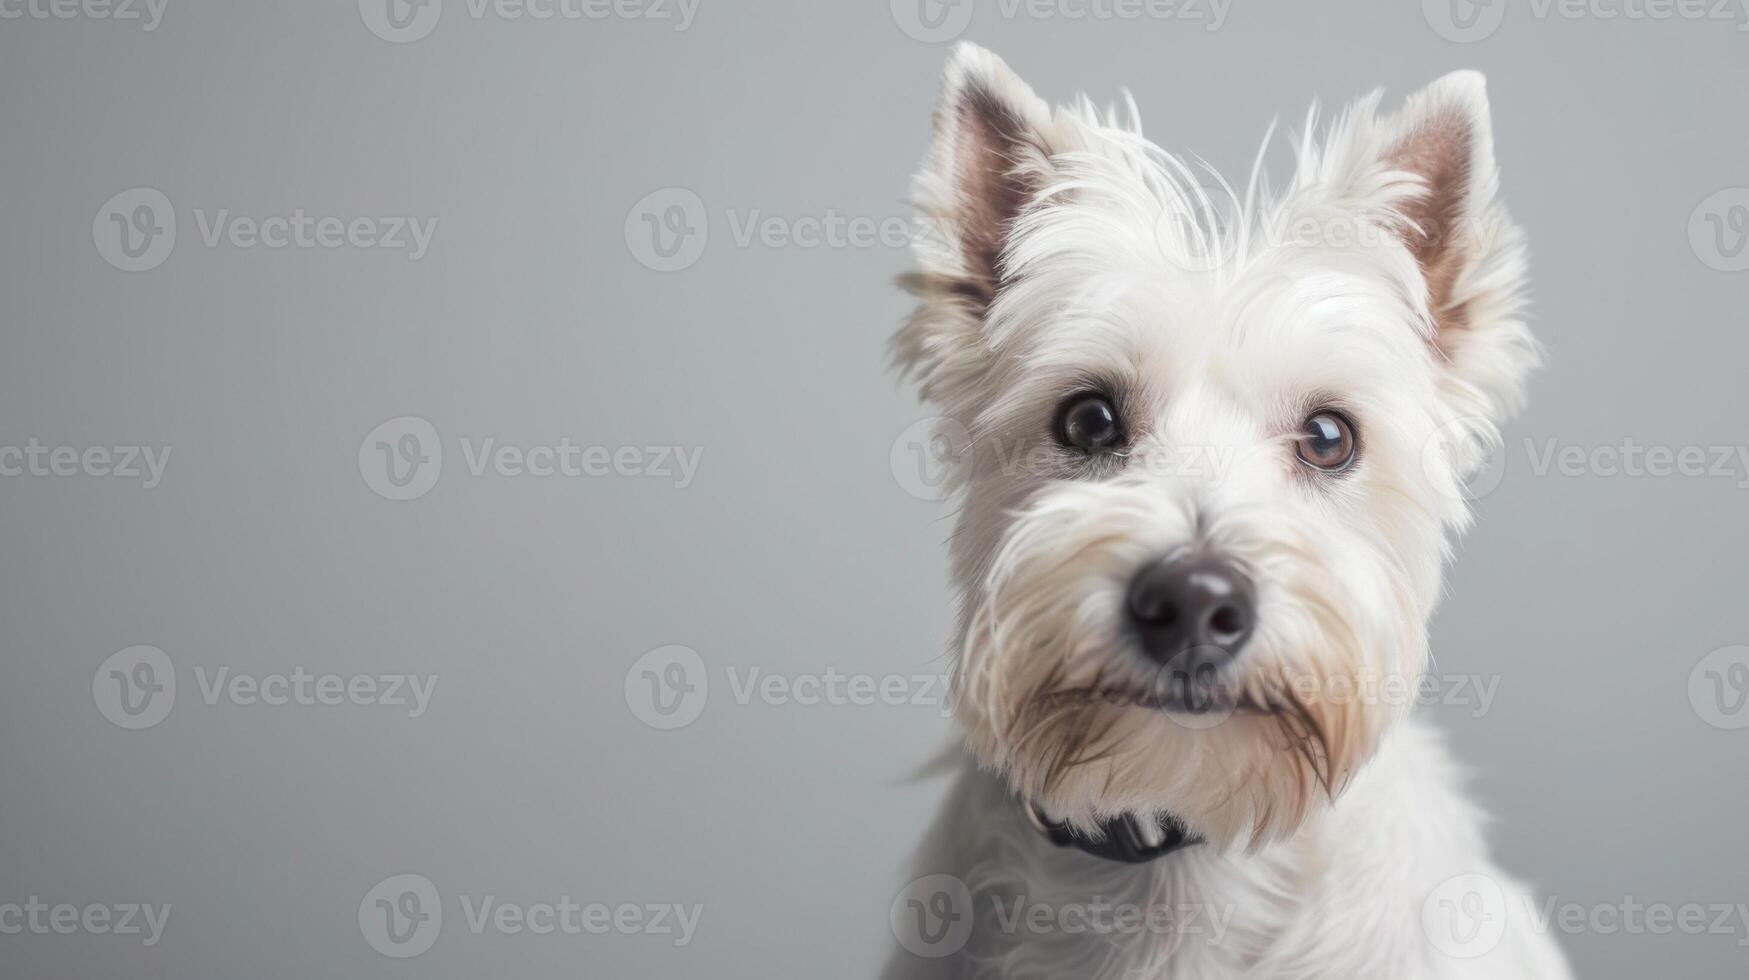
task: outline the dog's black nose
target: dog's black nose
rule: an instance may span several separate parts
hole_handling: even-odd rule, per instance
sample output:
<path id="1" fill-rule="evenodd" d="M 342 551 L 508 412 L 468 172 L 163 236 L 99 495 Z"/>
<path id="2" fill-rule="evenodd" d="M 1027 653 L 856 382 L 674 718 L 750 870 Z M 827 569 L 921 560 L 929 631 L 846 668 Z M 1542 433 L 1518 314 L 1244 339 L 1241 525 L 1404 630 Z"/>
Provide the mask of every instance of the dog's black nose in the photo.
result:
<path id="1" fill-rule="evenodd" d="M 1170 557 L 1146 566 L 1132 579 L 1127 598 L 1127 614 L 1146 654 L 1162 664 L 1172 664 L 1188 651 L 1194 651 L 1198 667 L 1236 656 L 1252 634 L 1255 618 L 1254 588 L 1250 580 L 1235 564 L 1207 554 Z"/>

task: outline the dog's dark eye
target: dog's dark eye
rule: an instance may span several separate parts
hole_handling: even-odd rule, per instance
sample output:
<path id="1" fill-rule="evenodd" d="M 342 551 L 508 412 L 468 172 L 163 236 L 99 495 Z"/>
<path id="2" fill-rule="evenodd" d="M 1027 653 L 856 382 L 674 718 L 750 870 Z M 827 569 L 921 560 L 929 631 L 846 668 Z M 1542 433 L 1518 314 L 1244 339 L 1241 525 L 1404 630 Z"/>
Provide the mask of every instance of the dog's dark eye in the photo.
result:
<path id="1" fill-rule="evenodd" d="M 1308 417 L 1303 426 L 1297 449 L 1300 460 L 1318 469 L 1330 472 L 1341 471 L 1352 463 L 1356 455 L 1357 441 L 1352 424 L 1343 416 L 1330 411 L 1319 411 Z"/>
<path id="2" fill-rule="evenodd" d="M 1086 393 L 1072 397 L 1065 402 L 1059 411 L 1057 423 L 1057 436 L 1062 445 L 1087 453 L 1094 453 L 1114 449 L 1122 442 L 1122 433 L 1114 406 L 1106 396 L 1093 393 Z"/>

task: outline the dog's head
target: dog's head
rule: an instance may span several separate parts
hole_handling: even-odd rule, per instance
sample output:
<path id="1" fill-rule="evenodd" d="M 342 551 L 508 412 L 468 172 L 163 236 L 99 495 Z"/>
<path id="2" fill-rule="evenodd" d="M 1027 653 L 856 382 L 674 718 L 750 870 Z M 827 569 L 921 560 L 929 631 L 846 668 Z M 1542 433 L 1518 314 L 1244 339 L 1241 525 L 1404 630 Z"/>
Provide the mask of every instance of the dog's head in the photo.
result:
<path id="1" fill-rule="evenodd" d="M 931 226 L 908 284 L 922 302 L 895 340 L 896 355 L 940 413 L 962 507 L 953 541 L 954 575 L 963 595 L 954 701 L 975 753 L 1052 816 L 1089 829 L 1112 815 L 1172 813 L 1221 847 L 1277 840 L 1343 787 L 1409 705 L 1427 660 L 1425 634 L 1451 537 L 1470 519 L 1462 481 L 1517 404 L 1537 350 L 1519 315 L 1524 262 L 1519 235 L 1499 204 L 1484 81 L 1472 72 L 1447 76 L 1386 117 L 1373 95 L 1297 146 L 1298 172 L 1285 190 L 1237 189 L 1198 174 L 1141 137 L 1132 106 L 1122 119 L 1085 103 L 1052 109 L 992 54 L 965 44 L 951 58 L 915 200 Z"/>

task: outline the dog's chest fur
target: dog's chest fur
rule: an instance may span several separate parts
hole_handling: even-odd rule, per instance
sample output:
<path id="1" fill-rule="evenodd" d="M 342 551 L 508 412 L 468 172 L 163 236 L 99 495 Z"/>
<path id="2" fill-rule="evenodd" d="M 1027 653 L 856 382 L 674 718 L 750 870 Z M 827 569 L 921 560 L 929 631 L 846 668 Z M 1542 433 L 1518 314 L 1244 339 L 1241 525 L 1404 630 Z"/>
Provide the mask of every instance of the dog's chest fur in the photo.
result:
<path id="1" fill-rule="evenodd" d="M 1480 833 L 1481 817 L 1459 792 L 1457 770 L 1434 731 L 1412 721 L 1399 729 L 1339 803 L 1310 820 L 1293 839 L 1252 854 L 1222 855 L 1200 845 L 1139 867 L 1110 862 L 1049 844 L 1027 821 L 1000 780 L 978 770 L 970 758 L 923 848 L 916 875 L 950 874 L 965 883 L 972 897 L 973 935 L 956 954 L 931 961 L 901 951 L 884 980 L 1224 980 L 1310 980 L 1314 978 L 1422 980 L 1561 980 L 1567 968 L 1541 937 L 1533 936 L 1529 895 L 1492 864 Z M 1488 955 L 1469 960 L 1446 956 L 1429 945 L 1423 931 L 1424 903 L 1442 881 L 1479 870 L 1499 881 L 1508 894 L 1509 938 Z"/>

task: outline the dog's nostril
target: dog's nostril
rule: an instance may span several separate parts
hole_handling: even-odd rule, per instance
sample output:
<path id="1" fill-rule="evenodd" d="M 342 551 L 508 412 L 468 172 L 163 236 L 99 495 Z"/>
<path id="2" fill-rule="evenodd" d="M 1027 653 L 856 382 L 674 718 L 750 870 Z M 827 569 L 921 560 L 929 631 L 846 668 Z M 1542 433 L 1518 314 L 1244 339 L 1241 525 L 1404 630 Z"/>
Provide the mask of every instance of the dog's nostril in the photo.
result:
<path id="1" fill-rule="evenodd" d="M 1246 616 L 1235 606 L 1230 604 L 1217 608 L 1208 621 L 1215 638 L 1219 640 L 1234 637 L 1243 632 L 1247 624 Z"/>
<path id="2" fill-rule="evenodd" d="M 1150 585 L 1131 588 L 1130 609 L 1132 617 L 1140 623 L 1155 627 L 1164 627 L 1172 625 L 1178 619 L 1178 611 L 1173 598 L 1168 589 Z"/>

